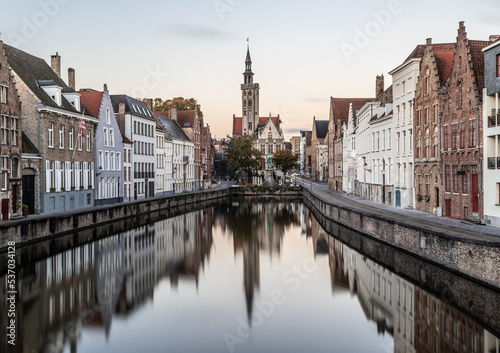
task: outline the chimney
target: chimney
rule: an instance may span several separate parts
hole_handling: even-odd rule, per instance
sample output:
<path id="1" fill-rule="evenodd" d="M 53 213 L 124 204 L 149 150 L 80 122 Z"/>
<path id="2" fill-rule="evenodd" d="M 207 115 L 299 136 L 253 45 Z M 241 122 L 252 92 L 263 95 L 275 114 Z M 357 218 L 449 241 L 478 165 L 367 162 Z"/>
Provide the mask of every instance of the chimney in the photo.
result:
<path id="1" fill-rule="evenodd" d="M 494 42 L 498 40 L 499 38 L 500 40 L 500 35 L 490 35 L 489 37 L 489 41 L 492 42 Z"/>
<path id="2" fill-rule="evenodd" d="M 116 119 L 121 132 L 124 137 L 125 135 L 125 103 L 119 103 L 118 112 L 118 114 L 115 114 Z M 107 87 L 104 88 L 107 89 Z"/>
<path id="3" fill-rule="evenodd" d="M 153 111 L 153 99 L 149 98 L 147 100 L 146 98 L 146 103 L 148 108 L 152 113 Z"/>
<path id="4" fill-rule="evenodd" d="M 125 115 L 125 103 L 119 103 L 119 110 L 118 114 L 121 115 Z"/>
<path id="5" fill-rule="evenodd" d="M 384 76 L 382 75 L 377 75 L 376 78 L 376 93 L 375 97 L 379 97 L 384 91 Z"/>
<path id="6" fill-rule="evenodd" d="M 75 69 L 71 68 L 69 68 L 68 71 L 68 86 L 73 89 L 77 89 L 75 87 Z"/>
<path id="7" fill-rule="evenodd" d="M 59 78 L 61 77 L 61 58 L 58 54 L 58 52 L 57 51 L 55 55 L 51 55 L 51 66 L 52 70 L 56 73 Z"/>
<path id="8" fill-rule="evenodd" d="M 170 109 L 170 114 L 169 114 L 171 119 L 175 120 L 177 123 L 178 118 L 177 117 L 177 108 L 173 106 Z"/>
<path id="9" fill-rule="evenodd" d="M 432 43 L 432 38 L 427 38 L 426 41 L 426 45 L 431 45 Z"/>

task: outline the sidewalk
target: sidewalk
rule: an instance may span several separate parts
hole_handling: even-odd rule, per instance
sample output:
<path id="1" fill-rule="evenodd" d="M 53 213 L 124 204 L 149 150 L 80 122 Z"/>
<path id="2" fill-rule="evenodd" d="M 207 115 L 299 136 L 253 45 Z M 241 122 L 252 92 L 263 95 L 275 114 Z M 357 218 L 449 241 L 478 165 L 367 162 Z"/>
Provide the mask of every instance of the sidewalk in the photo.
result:
<path id="1" fill-rule="evenodd" d="M 405 209 L 377 203 L 352 195 L 348 195 L 343 192 L 334 191 L 324 187 L 316 187 L 311 190 L 307 189 L 318 197 L 324 199 L 330 203 L 351 208 L 360 210 L 369 213 L 393 219 L 396 221 L 413 221 L 423 228 L 432 228 L 437 231 L 452 235 L 465 236 L 479 240 L 493 241 L 500 243 L 500 228 L 495 227 L 462 223 L 461 221 L 445 217 L 438 217 L 435 215 L 419 211 Z"/>

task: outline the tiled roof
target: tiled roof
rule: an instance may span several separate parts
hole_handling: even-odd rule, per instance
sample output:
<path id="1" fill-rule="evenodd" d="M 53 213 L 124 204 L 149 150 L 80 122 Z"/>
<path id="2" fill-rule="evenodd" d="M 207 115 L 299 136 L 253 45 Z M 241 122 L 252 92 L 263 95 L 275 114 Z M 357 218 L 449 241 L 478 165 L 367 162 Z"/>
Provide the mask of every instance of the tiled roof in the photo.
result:
<path id="1" fill-rule="evenodd" d="M 316 138 L 319 139 L 323 139 L 327 136 L 328 132 L 328 127 L 329 121 L 327 120 L 315 120 L 316 130 Z"/>
<path id="2" fill-rule="evenodd" d="M 425 53 L 425 45 L 417 45 L 417 46 L 409 56 L 407 57 L 403 63 L 404 63 L 412 59 L 418 58 L 422 58 Z"/>
<path id="3" fill-rule="evenodd" d="M 446 82 L 450 75 L 452 70 L 454 54 L 454 50 L 449 51 L 445 50 L 439 50 L 433 49 L 433 53 L 436 59 L 436 63 L 438 70 L 439 77 L 441 85 L 442 85 Z"/>
<path id="4" fill-rule="evenodd" d="M 233 117 L 233 136 L 241 136 L 242 132 L 242 118 L 240 117 Z"/>
<path id="5" fill-rule="evenodd" d="M 194 127 L 196 117 L 195 110 L 178 110 L 177 113 L 177 120 L 178 124 L 182 127 Z"/>
<path id="6" fill-rule="evenodd" d="M 114 112 L 117 113 L 119 112 L 119 103 L 125 103 L 125 113 L 131 114 L 142 117 L 152 120 L 155 120 L 154 115 L 148 108 L 146 103 L 126 95 L 111 95 L 111 99 L 113 106 Z"/>
<path id="7" fill-rule="evenodd" d="M 333 121 L 336 122 L 346 121 L 348 119 L 349 109 L 350 104 L 352 103 L 354 112 L 359 109 L 365 104 L 373 100 L 375 98 L 335 98 L 331 97 L 331 106 L 333 110 Z"/>
<path id="8" fill-rule="evenodd" d="M 40 87 L 46 85 L 58 85 L 64 90 L 68 88 L 64 81 L 58 76 L 44 60 L 27 53 L 11 46 L 4 44 L 5 51 L 9 64 L 12 69 L 44 105 L 65 110 L 74 113 L 79 113 L 67 99 L 63 95 L 62 100 L 62 106 L 58 106 L 57 103 Z M 89 112 L 82 104 L 82 111 Z M 84 113 L 90 116 L 91 114 Z"/>
<path id="9" fill-rule="evenodd" d="M 35 146 L 25 134 L 26 133 L 22 132 L 22 153 L 25 154 L 31 154 L 38 155 L 39 153 L 38 149 Z"/>
<path id="10" fill-rule="evenodd" d="M 155 114 L 157 115 L 161 115 L 165 117 L 170 118 L 170 111 L 156 111 Z"/>
<path id="11" fill-rule="evenodd" d="M 280 130 L 280 118 L 278 117 L 259 117 L 259 124 L 264 124 L 266 123 L 271 119 L 275 126 L 278 131 Z"/>
<path id="12" fill-rule="evenodd" d="M 184 140 L 191 141 L 189 138 L 176 121 L 159 114 L 157 114 L 156 117 L 161 122 L 172 138 L 174 138 Z"/>
<path id="13" fill-rule="evenodd" d="M 469 40 L 470 50 L 473 67 L 475 73 L 478 86 L 478 89 L 481 90 L 484 85 L 484 54 L 481 50 L 492 43 L 488 41 L 483 41 Z"/>
<path id="14" fill-rule="evenodd" d="M 80 92 L 81 96 L 81 103 L 83 103 L 92 114 L 96 117 L 98 117 L 100 110 L 101 104 L 102 102 L 103 92 Z"/>

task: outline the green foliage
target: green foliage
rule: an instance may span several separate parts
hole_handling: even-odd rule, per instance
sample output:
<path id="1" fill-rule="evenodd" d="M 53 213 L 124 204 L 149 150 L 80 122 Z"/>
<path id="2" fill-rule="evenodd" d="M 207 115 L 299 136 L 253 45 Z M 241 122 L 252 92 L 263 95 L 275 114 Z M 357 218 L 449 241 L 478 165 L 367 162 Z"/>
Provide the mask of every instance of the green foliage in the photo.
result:
<path id="1" fill-rule="evenodd" d="M 172 99 L 168 99 L 164 102 L 162 98 L 154 98 L 153 109 L 155 111 L 168 111 L 171 107 L 175 107 L 179 110 L 191 110 L 198 109 L 198 115 L 201 122 L 203 115 L 199 105 L 197 104 L 197 100 L 193 98 L 186 99 L 182 97 L 176 97 Z"/>
<path id="2" fill-rule="evenodd" d="M 294 167 L 298 159 L 290 150 L 285 149 L 279 151 L 274 154 L 274 164 L 284 173 L 285 173 L 290 170 Z"/>
<path id="3" fill-rule="evenodd" d="M 253 148 L 253 139 L 249 136 L 244 136 L 240 138 L 234 138 L 228 142 L 227 159 L 229 165 L 235 170 L 241 169 L 249 176 L 251 176 L 253 171 L 259 170 L 264 162 L 264 158 L 261 152 Z"/>

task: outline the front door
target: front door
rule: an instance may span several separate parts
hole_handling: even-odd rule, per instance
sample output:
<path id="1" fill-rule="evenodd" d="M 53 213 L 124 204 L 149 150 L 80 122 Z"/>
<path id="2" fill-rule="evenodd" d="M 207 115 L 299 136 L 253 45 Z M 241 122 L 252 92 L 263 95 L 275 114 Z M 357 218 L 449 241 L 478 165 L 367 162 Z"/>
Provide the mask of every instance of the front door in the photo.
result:
<path id="1" fill-rule="evenodd" d="M 396 193 L 396 207 L 401 207 L 401 194 L 400 190 L 397 190 Z"/>
<path id="2" fill-rule="evenodd" d="M 445 212 L 446 212 L 445 216 L 449 218 L 451 218 L 452 213 L 451 212 L 451 199 L 446 199 L 445 202 L 445 208 L 446 208 Z"/>
<path id="3" fill-rule="evenodd" d="M 472 174 L 472 212 L 473 212 L 477 213 L 479 210 L 479 201 L 478 182 L 478 174 Z"/>
<path id="4" fill-rule="evenodd" d="M 35 210 L 34 206 L 35 204 L 35 175 L 23 175 L 22 178 L 22 203 L 27 205 L 28 207 L 28 214 L 34 214 Z"/>
<path id="5" fill-rule="evenodd" d="M 153 197 L 155 196 L 154 193 L 154 182 L 150 182 L 149 185 L 149 197 Z"/>
<path id="6" fill-rule="evenodd" d="M 2 220 L 8 220 L 9 218 L 9 199 L 2 199 L 1 208 Z"/>

